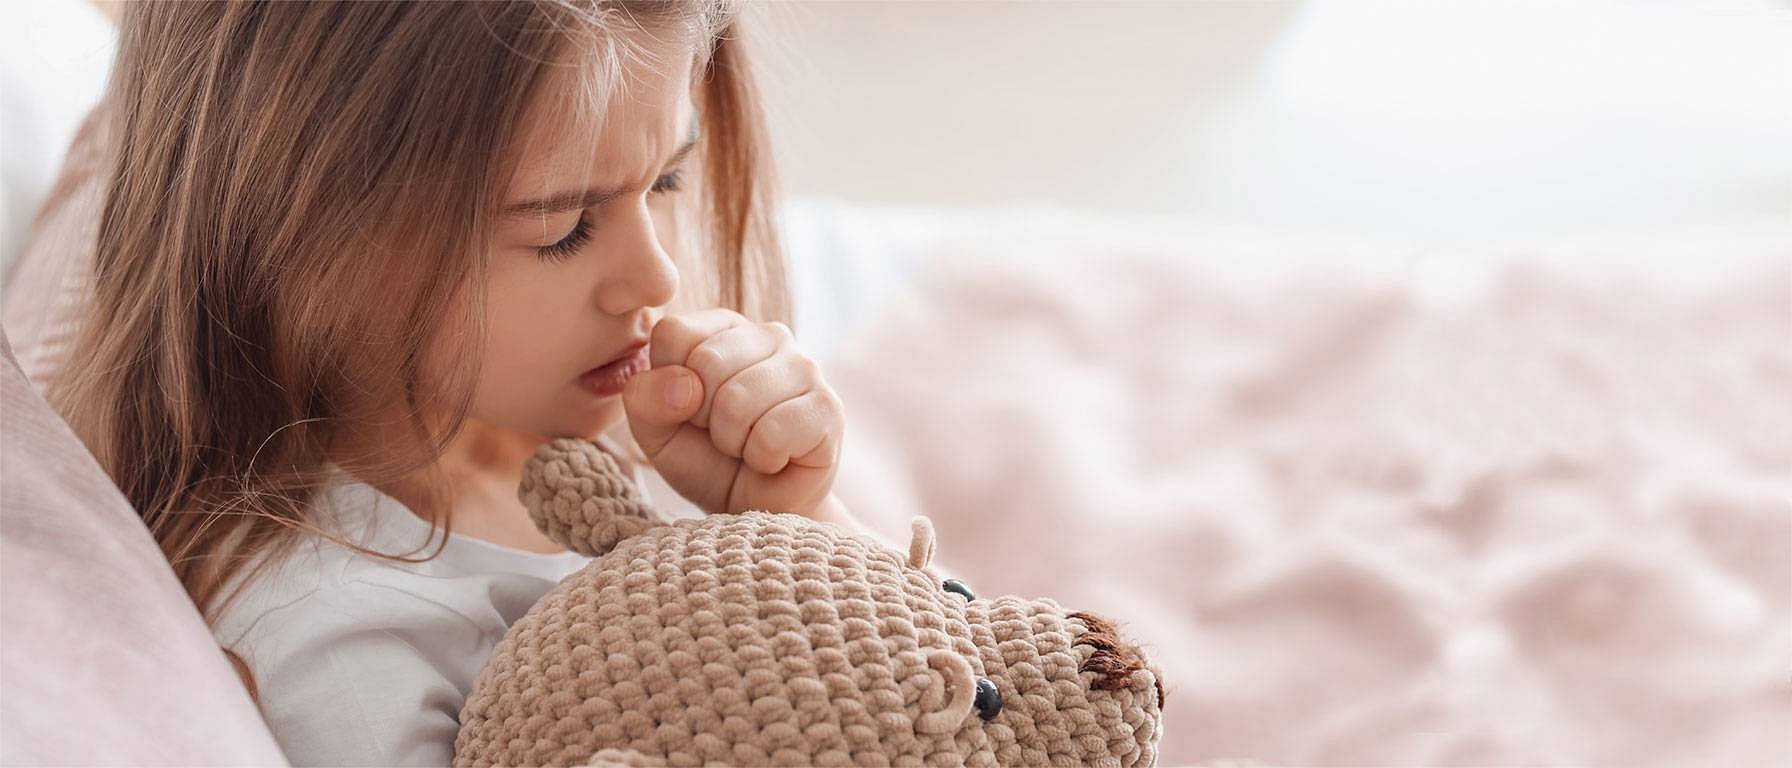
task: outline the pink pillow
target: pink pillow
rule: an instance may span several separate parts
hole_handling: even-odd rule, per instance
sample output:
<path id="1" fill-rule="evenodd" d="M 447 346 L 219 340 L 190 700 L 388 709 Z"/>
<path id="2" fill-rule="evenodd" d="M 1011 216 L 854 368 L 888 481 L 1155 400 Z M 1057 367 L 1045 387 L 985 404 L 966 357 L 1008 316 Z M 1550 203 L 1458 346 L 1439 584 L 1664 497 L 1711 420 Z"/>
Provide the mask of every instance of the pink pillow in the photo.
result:
<path id="1" fill-rule="evenodd" d="M 90 289 L 90 273 L 105 195 L 105 113 L 103 103 L 89 114 L 71 142 L 54 185 L 41 204 L 24 249 L 6 277 L 5 300 L 0 306 L 0 315 L 14 348 L 15 362 L 40 389 L 47 387 L 75 338 Z"/>
<path id="2" fill-rule="evenodd" d="M 0 404 L 5 416 L 0 448 L 0 676 L 6 691 L 0 699 L 0 765 L 283 765 L 287 764 L 230 666 L 144 525 L 90 454 L 32 386 L 15 361 L 10 343 L 0 332 Z"/>

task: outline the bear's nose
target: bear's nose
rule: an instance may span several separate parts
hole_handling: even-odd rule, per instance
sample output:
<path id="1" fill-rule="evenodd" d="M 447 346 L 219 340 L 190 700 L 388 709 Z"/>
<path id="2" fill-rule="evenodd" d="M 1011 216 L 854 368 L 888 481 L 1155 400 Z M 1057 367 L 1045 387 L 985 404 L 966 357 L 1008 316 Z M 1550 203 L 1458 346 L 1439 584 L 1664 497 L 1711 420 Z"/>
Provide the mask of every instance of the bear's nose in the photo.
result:
<path id="1" fill-rule="evenodd" d="M 1131 685 L 1134 673 L 1146 667 L 1145 658 L 1137 646 L 1124 640 L 1112 622 L 1088 612 L 1072 612 L 1069 617 L 1083 622 L 1087 631 L 1075 639 L 1073 645 L 1092 647 L 1093 651 L 1080 667 L 1081 672 L 1095 672 L 1098 676 L 1091 687 L 1096 690 L 1122 690 Z M 1164 695 L 1161 680 L 1154 670 L 1152 674 L 1160 711 L 1163 705 Z"/>

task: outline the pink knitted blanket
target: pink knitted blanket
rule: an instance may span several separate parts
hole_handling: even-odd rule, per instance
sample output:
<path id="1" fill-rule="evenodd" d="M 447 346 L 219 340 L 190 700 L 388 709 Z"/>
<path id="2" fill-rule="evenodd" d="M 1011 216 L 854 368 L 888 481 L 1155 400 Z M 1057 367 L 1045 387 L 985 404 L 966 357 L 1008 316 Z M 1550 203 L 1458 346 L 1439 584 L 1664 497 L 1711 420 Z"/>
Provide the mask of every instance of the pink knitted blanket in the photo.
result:
<path id="1" fill-rule="evenodd" d="M 896 539 L 908 514 L 927 512 L 941 530 L 939 561 L 988 589 L 1110 607 L 1156 656 L 1170 682 L 1161 757 L 1167 766 L 1223 760 L 1303 765 L 1792 764 L 1792 490 L 1792 238 L 1741 245 L 1708 240 L 1604 248 L 1405 250 L 1323 247 L 1199 237 L 1122 245 L 1088 228 L 993 225 L 959 232 L 928 247 L 918 278 L 847 339 L 830 375 L 850 410 L 840 492 L 857 513 Z"/>

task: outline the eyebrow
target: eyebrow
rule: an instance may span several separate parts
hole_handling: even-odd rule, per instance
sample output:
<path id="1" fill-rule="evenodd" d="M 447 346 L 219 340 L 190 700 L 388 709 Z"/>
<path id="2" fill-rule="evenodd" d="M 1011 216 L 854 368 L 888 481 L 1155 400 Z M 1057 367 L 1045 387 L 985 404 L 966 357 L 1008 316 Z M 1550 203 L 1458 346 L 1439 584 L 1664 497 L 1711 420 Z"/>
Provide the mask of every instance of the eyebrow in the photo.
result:
<path id="1" fill-rule="evenodd" d="M 603 205 L 623 195 L 628 190 L 621 188 L 604 189 L 591 188 L 584 190 L 569 190 L 540 198 L 524 200 L 505 206 L 503 218 L 530 218 L 546 216 Z M 680 164 L 696 147 L 701 135 L 701 126 L 694 115 L 686 139 L 666 163 L 664 168 L 671 168 Z"/>

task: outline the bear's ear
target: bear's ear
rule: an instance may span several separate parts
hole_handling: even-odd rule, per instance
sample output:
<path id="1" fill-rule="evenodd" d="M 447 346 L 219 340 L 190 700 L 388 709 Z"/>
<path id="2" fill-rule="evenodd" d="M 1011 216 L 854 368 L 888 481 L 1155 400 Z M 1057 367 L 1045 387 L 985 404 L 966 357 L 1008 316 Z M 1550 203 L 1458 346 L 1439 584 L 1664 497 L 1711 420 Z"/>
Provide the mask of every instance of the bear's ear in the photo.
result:
<path id="1" fill-rule="evenodd" d="M 540 446 L 525 466 L 518 494 L 537 528 L 550 539 L 574 551 L 593 557 L 604 555 L 623 540 L 653 527 L 669 523 L 643 502 L 638 491 L 614 457 L 591 441 L 574 438 L 558 438 Z"/>
<path id="2" fill-rule="evenodd" d="M 935 545 L 934 532 L 929 518 L 922 516 L 915 516 L 911 522 L 912 536 L 908 559 L 908 565 L 918 569 L 926 569 L 930 563 L 934 553 Z"/>

